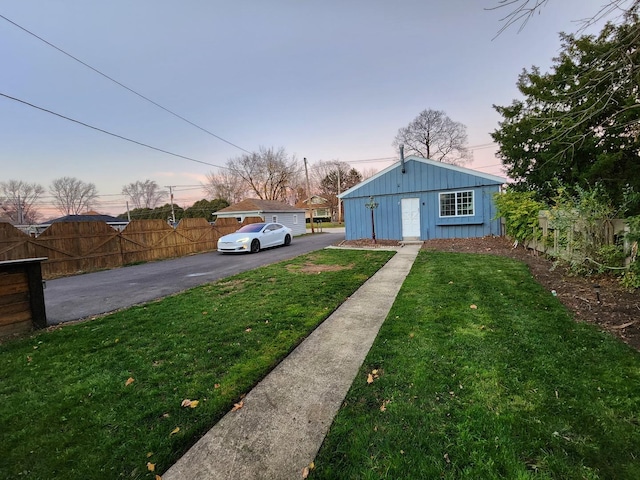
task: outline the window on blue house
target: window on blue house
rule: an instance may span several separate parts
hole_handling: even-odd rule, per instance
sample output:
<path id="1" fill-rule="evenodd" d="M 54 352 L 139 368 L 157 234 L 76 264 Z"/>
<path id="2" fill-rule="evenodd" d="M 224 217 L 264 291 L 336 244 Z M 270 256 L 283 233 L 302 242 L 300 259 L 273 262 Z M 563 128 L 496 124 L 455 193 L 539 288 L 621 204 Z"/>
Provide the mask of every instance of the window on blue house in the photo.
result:
<path id="1" fill-rule="evenodd" d="M 440 205 L 440 217 L 463 216 L 474 216 L 474 192 L 470 190 L 471 191 L 462 191 L 447 193 L 439 193 Z"/>

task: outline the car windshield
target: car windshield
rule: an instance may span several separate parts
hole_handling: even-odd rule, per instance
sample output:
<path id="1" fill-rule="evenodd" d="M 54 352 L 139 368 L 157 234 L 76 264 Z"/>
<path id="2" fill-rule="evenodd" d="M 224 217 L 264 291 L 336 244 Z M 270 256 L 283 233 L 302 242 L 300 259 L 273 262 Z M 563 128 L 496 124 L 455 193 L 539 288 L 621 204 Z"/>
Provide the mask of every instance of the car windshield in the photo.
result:
<path id="1" fill-rule="evenodd" d="M 237 232 L 247 233 L 250 232 L 258 232 L 266 225 L 263 223 L 254 223 L 256 224 L 252 224 L 246 225 L 240 228 Z"/>

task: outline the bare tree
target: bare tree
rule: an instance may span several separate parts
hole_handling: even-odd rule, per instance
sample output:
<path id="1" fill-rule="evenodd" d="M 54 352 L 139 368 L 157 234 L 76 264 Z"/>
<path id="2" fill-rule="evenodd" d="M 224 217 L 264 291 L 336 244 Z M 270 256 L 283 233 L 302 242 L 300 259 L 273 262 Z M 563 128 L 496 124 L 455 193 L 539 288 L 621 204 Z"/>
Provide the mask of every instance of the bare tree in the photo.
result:
<path id="1" fill-rule="evenodd" d="M 134 208 L 148 208 L 153 209 L 166 197 L 167 192 L 160 189 L 159 185 L 154 181 L 148 179 L 143 182 L 139 181 L 125 185 L 122 189 L 122 194 L 128 197 L 128 198 L 132 203 Z"/>
<path id="2" fill-rule="evenodd" d="M 18 224 L 29 224 L 36 223 L 40 215 L 35 206 L 38 199 L 45 191 L 44 187 L 35 183 L 29 183 L 17 180 L 10 180 L 6 182 L 0 182 L 0 210 L 13 221 Z"/>
<path id="3" fill-rule="evenodd" d="M 505 22 L 496 35 L 499 35 L 512 26 L 519 24 L 518 31 L 521 31 L 536 13 L 540 13 L 545 6 L 549 3 L 549 0 L 498 0 L 497 5 L 485 9 L 490 10 L 507 9 L 507 13 L 499 21 Z M 590 17 L 585 19 L 579 19 L 583 29 L 605 18 L 613 16 L 622 17 L 627 17 L 631 14 L 637 13 L 640 6 L 640 0 L 610 0 L 602 5 L 599 10 Z"/>
<path id="4" fill-rule="evenodd" d="M 229 170 L 222 170 L 217 173 L 211 172 L 206 175 L 208 181 L 202 184 L 203 189 L 207 192 L 208 197 L 212 199 L 222 199 L 231 204 L 237 203 L 246 197 L 246 190 L 243 179 Z"/>
<path id="5" fill-rule="evenodd" d="M 363 181 L 368 179 L 372 177 L 379 172 L 374 168 L 366 168 L 368 169 L 364 169 L 361 171 L 362 179 Z"/>
<path id="6" fill-rule="evenodd" d="M 58 211 L 64 215 L 77 215 L 95 206 L 98 194 L 95 184 L 91 183 L 87 183 L 72 177 L 61 177 L 53 181 L 49 189 L 50 193 L 54 198 L 53 202 Z"/>
<path id="7" fill-rule="evenodd" d="M 245 154 L 240 157 L 228 161 L 227 166 L 232 174 L 239 176 L 243 181 L 248 190 L 264 200 L 277 200 L 284 201 L 289 197 L 290 191 L 295 185 L 300 172 L 300 168 L 295 158 L 288 156 L 284 148 L 274 149 L 261 147 L 258 153 Z"/>
<path id="8" fill-rule="evenodd" d="M 471 159 L 466 146 L 467 140 L 466 127 L 462 123 L 453 121 L 442 111 L 428 109 L 423 111 L 407 126 L 399 129 L 393 143 L 394 148 L 404 144 L 406 154 L 415 155 L 445 163 L 460 165 L 466 163 Z"/>

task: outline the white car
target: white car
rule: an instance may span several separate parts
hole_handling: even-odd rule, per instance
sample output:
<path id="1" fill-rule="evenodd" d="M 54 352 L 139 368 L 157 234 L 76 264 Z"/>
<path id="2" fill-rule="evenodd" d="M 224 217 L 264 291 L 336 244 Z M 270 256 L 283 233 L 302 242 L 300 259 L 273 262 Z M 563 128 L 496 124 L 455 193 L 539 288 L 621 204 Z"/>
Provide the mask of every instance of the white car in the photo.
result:
<path id="1" fill-rule="evenodd" d="M 292 230 L 282 224 L 270 222 L 271 223 L 255 223 L 243 226 L 235 232 L 224 236 L 219 239 L 217 245 L 218 251 L 222 253 L 241 252 L 246 252 L 255 253 L 264 248 L 272 247 L 282 245 L 286 246 L 290 245 L 292 238 Z"/>

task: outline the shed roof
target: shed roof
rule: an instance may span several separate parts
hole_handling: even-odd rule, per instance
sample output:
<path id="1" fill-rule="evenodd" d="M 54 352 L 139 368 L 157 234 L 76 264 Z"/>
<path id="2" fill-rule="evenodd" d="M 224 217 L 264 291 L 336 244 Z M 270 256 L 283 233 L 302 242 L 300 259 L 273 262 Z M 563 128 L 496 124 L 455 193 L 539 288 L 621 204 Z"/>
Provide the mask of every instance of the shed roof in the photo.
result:
<path id="1" fill-rule="evenodd" d="M 500 185 L 508 182 L 506 178 L 493 175 L 467 168 L 420 157 L 414 156 L 405 157 L 405 164 L 412 161 L 444 169 L 471 175 L 486 180 L 490 184 L 495 184 Z M 337 198 L 342 198 L 353 193 L 362 187 L 370 183 L 396 169 L 402 168 L 401 162 L 397 162 L 364 181 L 341 193 Z"/>
<path id="2" fill-rule="evenodd" d="M 223 213 L 256 212 L 299 212 L 304 210 L 297 208 L 283 202 L 271 200 L 253 199 L 246 199 L 224 208 L 213 213 L 216 215 Z"/>

